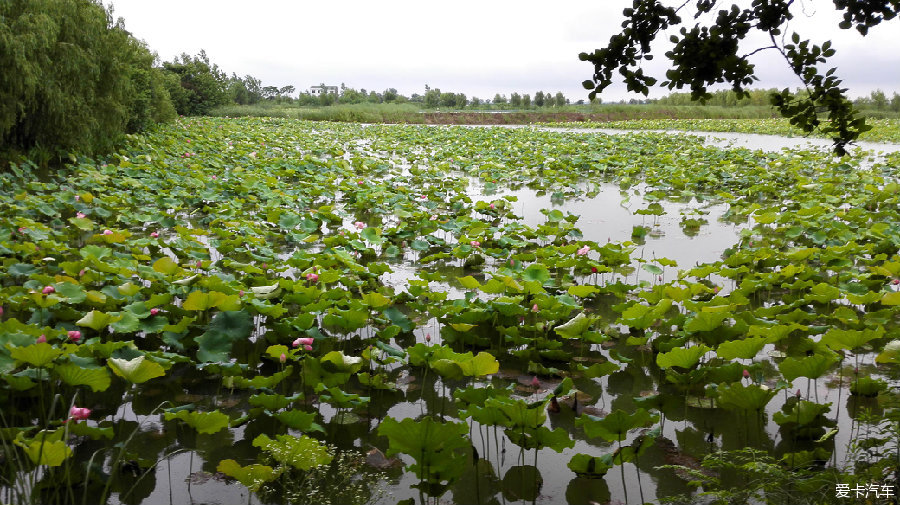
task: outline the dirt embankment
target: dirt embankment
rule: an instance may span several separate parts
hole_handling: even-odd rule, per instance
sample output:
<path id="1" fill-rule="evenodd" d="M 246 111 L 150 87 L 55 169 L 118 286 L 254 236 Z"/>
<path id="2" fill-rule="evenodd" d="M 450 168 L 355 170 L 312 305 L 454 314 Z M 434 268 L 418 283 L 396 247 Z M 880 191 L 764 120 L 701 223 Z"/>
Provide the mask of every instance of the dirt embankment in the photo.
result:
<path id="1" fill-rule="evenodd" d="M 603 122 L 630 119 L 627 113 L 592 113 L 558 112 L 547 113 L 537 112 L 512 112 L 508 113 L 478 112 L 427 112 L 420 115 L 423 123 L 428 124 L 482 124 L 491 125 L 514 124 L 526 124 L 556 122 L 575 122 L 582 121 Z"/>

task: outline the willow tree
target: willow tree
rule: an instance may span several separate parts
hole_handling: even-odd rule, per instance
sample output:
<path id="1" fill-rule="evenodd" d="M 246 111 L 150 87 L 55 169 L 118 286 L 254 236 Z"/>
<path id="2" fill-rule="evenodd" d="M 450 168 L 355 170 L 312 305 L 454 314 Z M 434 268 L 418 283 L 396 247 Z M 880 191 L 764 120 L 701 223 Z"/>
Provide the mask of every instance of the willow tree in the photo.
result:
<path id="1" fill-rule="evenodd" d="M 91 154 L 111 149 L 125 133 L 142 129 L 153 122 L 171 119 L 175 114 L 163 85 L 161 70 L 153 68 L 154 55 L 124 29 L 121 21 L 113 22 L 112 13 L 95 0 L 5 0 L 0 3 L 0 150 L 0 161 L 24 154 L 43 164 L 72 152 Z"/>

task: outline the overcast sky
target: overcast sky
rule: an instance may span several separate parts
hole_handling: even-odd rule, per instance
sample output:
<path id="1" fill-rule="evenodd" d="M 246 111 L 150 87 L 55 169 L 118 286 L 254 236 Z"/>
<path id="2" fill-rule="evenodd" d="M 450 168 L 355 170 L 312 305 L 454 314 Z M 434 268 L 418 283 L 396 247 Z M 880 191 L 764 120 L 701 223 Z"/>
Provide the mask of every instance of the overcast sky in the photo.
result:
<path id="1" fill-rule="evenodd" d="M 495 0 L 436 2 L 407 0 L 318 2 L 278 0 L 237 1 L 227 0 L 103 0 L 104 5 L 114 4 L 114 16 L 124 18 L 126 28 L 165 61 L 183 53 L 196 54 L 203 48 L 214 63 L 227 73 L 248 74 L 262 80 L 263 85 L 293 85 L 300 91 L 320 83 L 381 91 L 392 86 L 405 95 L 424 93 L 425 85 L 487 99 L 500 94 L 562 91 L 572 102 L 587 96 L 580 83 L 592 76 L 593 65 L 578 60 L 578 53 L 605 46 L 610 36 L 620 31 L 622 9 L 631 5 L 631 0 L 561 0 L 549 2 Z M 838 53 L 830 60 L 854 97 L 879 88 L 888 92 L 900 91 L 900 19 L 875 27 L 865 39 L 852 30 L 838 30 L 839 17 L 830 1 L 803 0 L 790 29 L 818 43 L 831 39 Z M 779 54 L 769 50 L 754 56 L 761 87 L 797 87 L 799 83 Z M 666 61 L 662 44 L 652 62 L 644 71 L 663 79 Z M 642 97 L 630 94 L 618 83 L 603 95 L 604 101 Z M 657 88 L 650 96 L 664 96 L 668 91 Z M 747 45 L 747 52 L 759 46 Z"/>

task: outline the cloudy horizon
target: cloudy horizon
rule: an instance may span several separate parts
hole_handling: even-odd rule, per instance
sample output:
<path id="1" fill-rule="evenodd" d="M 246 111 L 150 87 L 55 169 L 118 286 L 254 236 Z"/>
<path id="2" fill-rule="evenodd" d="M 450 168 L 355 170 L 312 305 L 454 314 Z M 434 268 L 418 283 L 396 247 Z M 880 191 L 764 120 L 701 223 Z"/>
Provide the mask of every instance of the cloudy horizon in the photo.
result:
<path id="1" fill-rule="evenodd" d="M 338 9 L 325 4 L 274 0 L 256 2 L 251 9 L 246 2 L 103 0 L 104 5 L 114 5 L 114 17 L 123 17 L 126 28 L 166 62 L 184 53 L 195 55 L 204 49 L 212 62 L 229 75 L 252 75 L 267 85 L 293 85 L 299 92 L 321 83 L 379 91 L 394 87 L 403 95 L 423 94 L 426 86 L 490 100 L 496 94 L 562 92 L 573 102 L 588 97 L 580 83 L 593 75 L 592 64 L 579 61 L 577 54 L 605 46 L 611 35 L 618 32 L 628 0 L 594 1 L 566 1 L 552 5 L 542 2 L 496 0 L 492 3 L 463 0 L 447 5 L 398 0 L 387 2 L 344 2 Z M 838 15 L 829 3 L 816 13 L 808 6 L 797 13 L 789 28 L 819 44 L 830 38 L 838 52 L 830 61 L 851 97 L 867 95 L 872 91 L 900 92 L 900 52 L 891 50 L 900 46 L 898 19 L 874 28 L 865 39 L 852 30 L 837 29 Z M 770 50 L 753 56 L 759 78 L 756 88 L 795 88 L 801 84 L 780 55 Z M 644 70 L 663 80 L 666 63 L 664 42 L 654 49 L 656 57 Z M 629 92 L 618 82 L 602 95 L 604 102 L 644 98 Z M 662 97 L 670 92 L 658 86 L 652 89 L 650 98 Z M 766 43 L 751 39 L 746 51 Z"/>

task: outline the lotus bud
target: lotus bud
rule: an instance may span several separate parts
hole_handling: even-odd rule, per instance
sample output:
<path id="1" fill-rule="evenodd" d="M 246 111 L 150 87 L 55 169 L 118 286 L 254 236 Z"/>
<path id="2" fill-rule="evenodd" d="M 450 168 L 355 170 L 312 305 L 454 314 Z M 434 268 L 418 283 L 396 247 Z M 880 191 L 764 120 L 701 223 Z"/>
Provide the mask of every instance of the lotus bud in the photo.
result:
<path id="1" fill-rule="evenodd" d="M 158 232 L 154 231 L 155 232 L 151 232 L 150 235 L 151 238 L 158 238 L 159 236 Z"/>
<path id="2" fill-rule="evenodd" d="M 539 310 L 539 308 L 537 304 L 535 303 L 532 307 L 532 312 L 538 312 Z"/>
<path id="3" fill-rule="evenodd" d="M 317 282 L 319 276 L 315 273 L 308 273 L 306 277 L 307 280 L 313 282 Z"/>
<path id="4" fill-rule="evenodd" d="M 53 286 L 49 285 L 47 286 L 46 286 L 42 289 L 42 293 L 46 295 L 46 294 L 50 294 L 55 292 L 55 288 Z"/>
<path id="5" fill-rule="evenodd" d="M 800 389 L 797 389 L 796 393 L 795 391 L 795 397 L 799 399 L 799 397 L 800 399 L 802 394 Z"/>
<path id="6" fill-rule="evenodd" d="M 287 358 L 285 353 L 282 353 L 279 358 L 279 360 L 281 363 L 285 363 Z"/>
<path id="7" fill-rule="evenodd" d="M 308 351 L 312 351 L 313 349 L 314 348 L 310 345 L 305 345 L 304 348 L 304 350 Z"/>
<path id="8" fill-rule="evenodd" d="M 243 297 L 245 293 L 244 290 L 239 290 L 239 297 Z"/>
<path id="9" fill-rule="evenodd" d="M 113 234 L 112 230 L 106 229 L 103 231 L 103 235 L 108 236 Z"/>
<path id="10" fill-rule="evenodd" d="M 87 216 L 84 213 L 80 212 L 79 211 L 76 215 L 77 218 L 84 218 Z"/>
<path id="11" fill-rule="evenodd" d="M 70 411 L 70 418 L 76 421 L 84 420 L 88 419 L 91 413 L 91 410 L 87 408 L 73 406 Z"/>
<path id="12" fill-rule="evenodd" d="M 489 206 L 489 207 L 491 210 L 495 209 L 495 206 L 492 202 Z"/>
<path id="13" fill-rule="evenodd" d="M 202 268 L 202 262 L 201 260 L 197 260 L 196 265 L 197 268 Z"/>
<path id="14" fill-rule="evenodd" d="M 80 342 L 81 336 L 81 332 L 77 330 L 72 330 L 74 331 L 68 331 L 67 335 L 69 339 L 76 343 Z"/>
<path id="15" fill-rule="evenodd" d="M 364 229 L 366 226 L 366 224 L 360 221 L 358 221 L 354 223 L 354 226 L 358 229 Z"/>
<path id="16" fill-rule="evenodd" d="M 426 342 L 430 342 L 432 338 L 430 334 L 431 333 L 427 334 L 426 333 L 425 340 Z"/>
<path id="17" fill-rule="evenodd" d="M 42 334 L 36 339 L 36 343 L 46 343 L 47 341 L 46 336 Z"/>
<path id="18" fill-rule="evenodd" d="M 591 272 L 594 273 L 598 273 L 598 271 L 597 267 L 593 266 L 591 268 Z"/>
<path id="19" fill-rule="evenodd" d="M 157 308 L 153 308 L 150 310 L 150 314 L 153 316 L 159 314 L 160 310 Z"/>
<path id="20" fill-rule="evenodd" d="M 746 369 L 744 369 L 743 372 L 743 378 L 748 379 L 750 378 L 750 372 Z"/>
<path id="21" fill-rule="evenodd" d="M 531 386 L 535 388 L 539 388 L 540 384 L 540 383 L 539 379 L 535 376 L 534 375 L 531 382 Z"/>
<path id="22" fill-rule="evenodd" d="M 899 285 L 900 285 L 900 279 L 893 279 L 892 282 L 892 284 L 896 286 Z"/>

